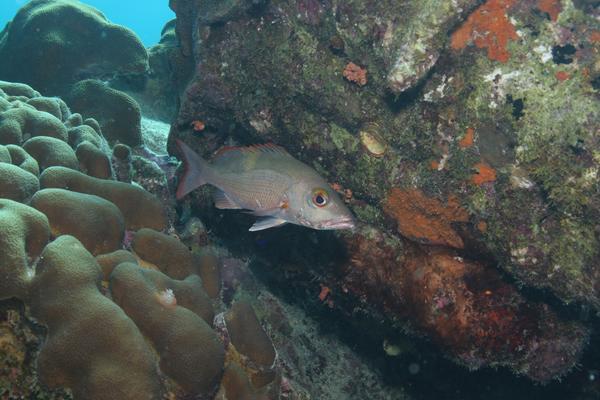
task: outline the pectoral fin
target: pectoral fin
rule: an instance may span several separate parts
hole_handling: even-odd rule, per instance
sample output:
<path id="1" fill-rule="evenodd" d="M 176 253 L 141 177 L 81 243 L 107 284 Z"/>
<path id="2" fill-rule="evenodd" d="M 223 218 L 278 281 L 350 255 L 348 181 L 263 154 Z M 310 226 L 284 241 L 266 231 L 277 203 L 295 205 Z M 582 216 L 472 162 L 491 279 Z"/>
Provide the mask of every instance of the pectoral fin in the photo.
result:
<path id="1" fill-rule="evenodd" d="M 239 209 L 243 208 L 237 204 L 224 192 L 220 190 L 216 189 L 213 195 L 213 199 L 215 204 L 215 207 L 219 209 Z"/>
<path id="2" fill-rule="evenodd" d="M 258 231 L 282 225 L 288 222 L 284 220 L 279 218 L 273 217 L 266 217 L 260 219 L 256 222 L 254 224 L 249 230 L 250 231 Z"/>

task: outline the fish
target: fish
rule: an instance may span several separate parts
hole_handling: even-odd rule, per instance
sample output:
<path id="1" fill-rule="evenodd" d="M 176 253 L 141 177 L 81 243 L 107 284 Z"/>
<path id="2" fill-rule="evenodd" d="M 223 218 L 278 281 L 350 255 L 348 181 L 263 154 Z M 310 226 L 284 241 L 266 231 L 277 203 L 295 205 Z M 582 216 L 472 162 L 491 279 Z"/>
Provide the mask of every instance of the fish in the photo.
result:
<path id="1" fill-rule="evenodd" d="M 354 216 L 339 196 L 314 169 L 293 157 L 282 147 L 271 143 L 248 146 L 228 146 L 219 150 L 210 162 L 205 160 L 179 139 L 175 141 L 186 165 L 176 193 L 178 201 L 198 187 L 208 184 L 215 188 L 213 197 L 216 208 L 245 210 L 257 216 L 258 220 L 250 227 L 249 231 L 258 231 L 290 223 L 318 230 L 354 229 L 356 225 Z"/>

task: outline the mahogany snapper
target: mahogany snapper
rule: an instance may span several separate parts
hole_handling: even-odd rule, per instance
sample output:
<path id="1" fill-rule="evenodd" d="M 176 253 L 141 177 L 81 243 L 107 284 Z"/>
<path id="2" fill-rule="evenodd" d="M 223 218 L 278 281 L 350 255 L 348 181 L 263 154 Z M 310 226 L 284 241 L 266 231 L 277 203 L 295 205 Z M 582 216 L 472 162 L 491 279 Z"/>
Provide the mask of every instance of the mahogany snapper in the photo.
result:
<path id="1" fill-rule="evenodd" d="M 176 196 L 180 199 L 193 190 L 205 184 L 210 184 L 216 188 L 214 195 L 215 206 L 220 209 L 242 209 L 249 210 L 255 215 L 261 217 L 249 230 L 256 231 L 289 223 L 300 225 L 316 229 L 351 229 L 355 227 L 355 219 L 342 200 L 315 170 L 294 158 L 282 147 L 272 144 L 257 145 L 245 147 L 228 147 L 221 149 L 210 163 L 203 159 L 182 141 L 177 140 L 177 145 L 185 160 L 185 172 L 179 185 Z"/>

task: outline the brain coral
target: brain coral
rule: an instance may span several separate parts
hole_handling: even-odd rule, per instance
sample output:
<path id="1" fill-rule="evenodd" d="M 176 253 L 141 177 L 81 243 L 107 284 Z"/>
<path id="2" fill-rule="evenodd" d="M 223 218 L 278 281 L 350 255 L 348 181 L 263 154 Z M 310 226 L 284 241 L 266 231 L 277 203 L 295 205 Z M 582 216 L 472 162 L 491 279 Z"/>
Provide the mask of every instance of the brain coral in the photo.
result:
<path id="1" fill-rule="evenodd" d="M 83 121 L 77 121 L 68 125 L 72 125 L 74 123 L 78 125 L 72 127 L 68 129 L 68 141 L 70 145 L 76 148 L 81 142 L 87 141 L 93 144 L 97 147 L 100 147 L 102 144 L 102 137 L 100 134 L 100 129 L 97 130 Z M 80 115 L 76 113 L 75 115 Z"/>
<path id="2" fill-rule="evenodd" d="M 195 262 L 198 266 L 198 272 L 202 279 L 204 289 L 210 298 L 217 298 L 221 289 L 221 275 L 219 261 L 217 257 L 212 253 L 207 251 L 195 252 L 193 254 Z"/>
<path id="3" fill-rule="evenodd" d="M 10 95 L 0 89 L 0 125 L 9 144 L 0 147 L 0 300 L 16 297 L 26 303 L 31 316 L 48 329 L 40 349 L 27 350 L 27 357 L 35 360 L 38 380 L 48 388 L 70 389 L 75 399 L 160 399 L 166 396 L 210 396 L 227 391 L 230 400 L 257 393 L 247 379 L 262 373 L 271 381 L 273 373 L 270 368 L 274 351 L 254 315 L 236 317 L 238 329 L 232 328 L 236 343 L 246 352 L 245 343 L 266 338 L 268 367 L 263 371 L 261 360 L 252 353 L 251 376 L 244 372 L 222 382 L 225 365 L 225 346 L 218 333 L 212 328 L 214 316 L 213 302 L 217 305 L 220 284 L 219 261 L 215 256 L 194 257 L 190 249 L 175 237 L 164 233 L 169 223 L 161 200 L 130 180 L 148 174 L 132 161 L 132 148 L 118 144 L 111 152 L 125 165 L 128 183 L 115 181 L 116 174 L 108 156 L 112 150 L 106 144 L 100 125 L 96 121 L 71 112 L 64 102 L 41 96 L 27 85 L 11 85 L 5 82 L 0 85 L 17 94 Z M 154 175 L 166 181 L 164 174 L 157 165 L 153 170 Z M 237 368 L 235 360 L 227 363 L 230 370 Z M 244 329 L 253 337 L 244 341 Z M 211 288 L 212 301 L 203 287 Z M 238 397 L 234 391 L 243 388 Z M 200 271 L 207 281 L 195 273 Z"/>
<path id="4" fill-rule="evenodd" d="M 49 333 L 38 359 L 38 369 L 41 380 L 50 387 L 70 387 L 76 399 L 159 399 L 161 395 L 160 381 L 155 366 L 154 355 L 136 326 L 118 306 L 101 294 L 98 288 L 102 270 L 91 254 L 87 252 L 81 243 L 71 236 L 61 236 L 44 249 L 32 286 L 31 306 L 33 315 L 47 326 Z"/>
<path id="5" fill-rule="evenodd" d="M 10 154 L 10 153 L 6 147 L 7 146 L 0 145 L 0 162 L 6 163 L 10 163 L 12 162 L 12 158 Z"/>
<path id="6" fill-rule="evenodd" d="M 234 354 L 240 354 L 241 358 L 240 362 L 248 371 L 253 387 L 260 388 L 268 384 L 274 380 L 275 376 L 275 372 L 274 368 L 277 354 L 269 337 L 263 329 L 251 305 L 245 301 L 237 301 L 224 316 L 225 327 L 232 344 L 235 349 L 229 349 Z"/>
<path id="7" fill-rule="evenodd" d="M 29 86 L 23 83 L 3 81 L 0 80 L 0 88 L 6 95 L 11 96 L 23 96 L 29 98 L 40 96 L 40 93 Z"/>
<path id="8" fill-rule="evenodd" d="M 0 75 L 1 79 L 23 82 L 30 84 L 47 94 L 60 94 L 68 84 L 73 83 L 85 77 L 95 76 L 100 77 L 117 73 L 144 72 L 147 67 L 147 52 L 132 30 L 108 22 L 104 15 L 97 10 L 78 1 L 64 0 L 32 0 L 22 7 L 8 26 L 0 35 Z M 24 94 L 30 97 L 31 92 L 11 87 L 13 93 Z"/>
<path id="9" fill-rule="evenodd" d="M 133 263 L 137 263 L 137 258 L 130 252 L 126 250 L 121 249 L 113 252 L 99 255 L 95 258 L 101 267 L 103 272 L 103 280 L 108 281 L 111 274 L 115 267 L 122 263 L 126 262 Z"/>
<path id="10" fill-rule="evenodd" d="M 63 167 L 52 167 L 45 170 L 40 177 L 41 188 L 62 188 L 98 196 L 112 202 L 120 209 L 124 216 L 127 229 L 134 230 L 146 227 L 161 230 L 167 226 L 167 220 L 162 205 L 158 199 L 140 187 L 125 183 L 94 178 L 77 171 Z"/>
<path id="11" fill-rule="evenodd" d="M 111 252 L 121 248 L 125 229 L 123 214 L 113 203 L 97 196 L 60 189 L 44 189 L 36 193 L 31 200 L 31 206 L 44 213 L 48 217 L 53 236 L 57 237 L 61 235 L 71 235 L 77 238 L 89 252 L 95 255 Z"/>
<path id="12" fill-rule="evenodd" d="M 37 357 L 38 377 L 49 388 L 70 388 L 75 399 L 162 399 L 166 383 L 188 393 L 207 395 L 218 390 L 224 365 L 224 345 L 211 327 L 214 315 L 213 306 L 204 291 L 200 277 L 192 273 L 195 263 L 188 248 L 172 237 L 150 229 L 142 229 L 137 235 L 137 251 L 147 260 L 138 260 L 145 265 L 152 263 L 174 276 L 170 277 L 158 271 L 142 270 L 133 254 L 123 249 L 126 227 L 133 230 L 144 228 L 165 229 L 167 221 L 161 202 L 139 186 L 112 180 L 112 172 L 100 127 L 92 120 L 83 118 L 58 102 L 50 114 L 34 107 L 51 108 L 53 100 L 41 97 L 23 85 L 3 85 L 39 100 L 24 104 L 26 96 L 10 96 L 0 91 L 5 111 L 0 123 L 13 133 L 14 144 L 0 146 L 0 300 L 15 297 L 25 301 L 36 320 L 47 327 L 47 336 Z M 102 291 L 100 282 L 110 278 L 113 297 Z M 37 158 L 42 169 L 43 190 L 39 190 Z M 39 120 L 52 122 L 56 129 L 52 133 L 47 124 L 31 123 Z M 92 177 L 95 171 L 102 171 L 104 179 Z M 61 131 L 60 138 L 47 135 Z M 147 246 L 156 246 L 157 239 L 159 253 Z M 66 162 L 67 166 L 49 166 Z M 82 173 L 75 169 L 84 166 Z"/>
<path id="13" fill-rule="evenodd" d="M 39 97 L 31 97 L 28 101 L 27 99 L 27 104 L 31 105 L 38 110 L 46 112 L 52 115 L 61 120 L 63 120 L 69 115 L 69 110 L 66 104 L 63 100 L 59 98 L 55 98 L 45 97 L 37 96 Z"/>
<path id="14" fill-rule="evenodd" d="M 67 130 L 60 120 L 53 115 L 46 112 L 36 110 L 33 106 L 28 105 L 18 106 L 0 113 L 0 144 L 18 144 L 32 136 L 44 136 L 53 137 L 65 141 L 67 140 Z"/>
<path id="15" fill-rule="evenodd" d="M 216 334 L 204 320 L 192 310 L 185 307 L 179 299 L 186 296 L 179 292 L 173 281 L 159 272 L 141 269 L 137 264 L 123 263 L 116 267 L 110 276 L 111 290 L 114 299 L 136 323 L 142 332 L 151 339 L 160 356 L 160 368 L 169 376 L 190 393 L 207 395 L 216 389 L 222 373 L 224 358 L 223 345 Z M 201 292 L 201 286 L 198 280 L 196 289 Z"/>
<path id="16" fill-rule="evenodd" d="M 230 364 L 225 370 L 223 378 L 223 384 L 225 391 L 228 400 L 250 400 L 269 399 L 266 395 L 256 393 L 256 392 L 242 368 L 234 364 Z"/>
<path id="17" fill-rule="evenodd" d="M 132 247 L 136 254 L 145 260 L 158 266 L 164 273 L 173 278 L 178 279 L 182 279 L 195 272 L 196 269 L 192 255 L 188 248 L 178 240 L 171 236 L 146 228 L 138 231 L 133 238 Z"/>
<path id="18" fill-rule="evenodd" d="M 32 274 L 27 261 L 37 258 L 48 241 L 50 236 L 50 231 L 47 217 L 40 212 L 28 206 L 6 199 L 0 199 L 0 240 L 0 247 L 2 251 L 0 255 L 0 272 L 2 276 L 0 280 L 0 299 L 6 299 L 12 297 L 26 298 L 29 280 Z"/>
<path id="19" fill-rule="evenodd" d="M 133 146 L 142 144 L 141 131 L 141 114 L 140 107 L 134 99 L 125 93 L 109 87 L 100 81 L 89 79 L 76 83 L 66 96 L 69 106 L 76 112 L 94 117 L 100 125 L 103 133 L 110 143 L 123 143 Z"/>
<path id="20" fill-rule="evenodd" d="M 49 136 L 36 136 L 26 141 L 23 145 L 22 148 L 36 160 L 41 170 L 51 166 L 62 166 L 73 169 L 78 169 L 78 160 L 74 151 L 66 142 Z"/>
<path id="21" fill-rule="evenodd" d="M 0 198 L 5 198 L 17 201 L 22 202 L 31 197 L 39 188 L 39 182 L 36 176 L 25 170 L 17 166 L 4 162 L 0 162 Z"/>
<path id="22" fill-rule="evenodd" d="M 110 162 L 107 155 L 95 145 L 88 141 L 82 141 L 77 147 L 75 152 L 79 163 L 79 168 L 85 173 L 90 176 L 103 179 L 110 178 L 112 174 Z"/>
<path id="23" fill-rule="evenodd" d="M 19 146 L 15 145 L 7 145 L 6 148 L 10 155 L 13 164 L 18 166 L 23 169 L 31 173 L 36 176 L 39 176 L 39 166 L 36 160 L 28 153 L 24 149 Z"/>

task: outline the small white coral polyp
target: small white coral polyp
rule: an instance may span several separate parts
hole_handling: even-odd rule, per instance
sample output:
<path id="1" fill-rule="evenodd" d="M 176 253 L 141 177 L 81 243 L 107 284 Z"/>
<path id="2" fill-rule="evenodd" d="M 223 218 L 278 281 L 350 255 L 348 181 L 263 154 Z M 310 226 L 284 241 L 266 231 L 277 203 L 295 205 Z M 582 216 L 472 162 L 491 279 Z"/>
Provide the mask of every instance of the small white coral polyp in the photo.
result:
<path id="1" fill-rule="evenodd" d="M 176 298 L 172 289 L 165 289 L 157 294 L 157 298 L 160 304 L 168 308 L 173 308 L 177 305 L 177 301 Z"/>

